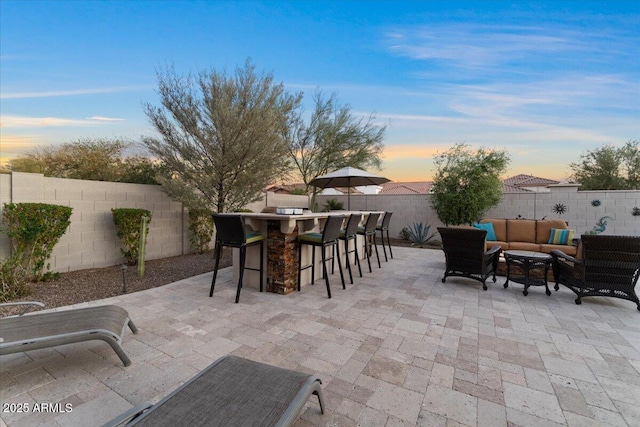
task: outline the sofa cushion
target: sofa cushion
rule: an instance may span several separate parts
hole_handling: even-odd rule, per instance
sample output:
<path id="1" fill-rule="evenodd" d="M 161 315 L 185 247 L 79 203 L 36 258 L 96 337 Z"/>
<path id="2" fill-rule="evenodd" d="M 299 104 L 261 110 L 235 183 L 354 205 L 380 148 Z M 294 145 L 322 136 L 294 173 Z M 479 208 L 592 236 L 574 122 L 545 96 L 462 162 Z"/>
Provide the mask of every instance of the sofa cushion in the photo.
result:
<path id="1" fill-rule="evenodd" d="M 481 230 L 485 230 L 487 231 L 486 240 L 489 241 L 495 241 L 497 240 L 494 228 L 492 223 L 475 223 L 474 222 L 473 227 Z"/>
<path id="2" fill-rule="evenodd" d="M 549 239 L 547 243 L 549 244 L 562 245 L 571 245 L 575 234 L 575 230 L 563 229 L 559 229 L 551 228 Z"/>
<path id="3" fill-rule="evenodd" d="M 507 232 L 506 219 L 484 219 L 478 222 L 481 224 L 488 223 L 494 224 L 493 226 L 496 238 L 496 241 L 501 242 L 507 242 Z"/>
<path id="4" fill-rule="evenodd" d="M 509 244 L 508 242 L 498 241 L 486 241 L 485 244 L 485 250 L 489 250 L 490 249 L 494 246 L 499 246 L 501 247 L 503 251 L 509 249 Z"/>
<path id="5" fill-rule="evenodd" d="M 557 249 L 568 255 L 573 256 L 579 259 L 578 254 L 578 247 L 571 245 L 562 245 L 544 244 L 540 244 L 540 252 L 549 253 L 553 250 Z"/>
<path id="6" fill-rule="evenodd" d="M 509 242 L 509 250 L 522 250 L 527 251 L 540 252 L 540 245 L 536 243 L 528 242 L 512 241 L 514 242 Z"/>
<path id="7" fill-rule="evenodd" d="M 536 220 L 508 219 L 507 222 L 507 237 L 506 241 L 510 242 L 517 242 L 536 243 Z"/>
<path id="8" fill-rule="evenodd" d="M 536 226 L 536 242 L 542 244 L 547 244 L 549 241 L 550 232 L 551 228 L 560 229 L 568 229 L 567 223 L 563 220 L 557 219 L 553 219 L 549 220 L 538 220 Z"/>

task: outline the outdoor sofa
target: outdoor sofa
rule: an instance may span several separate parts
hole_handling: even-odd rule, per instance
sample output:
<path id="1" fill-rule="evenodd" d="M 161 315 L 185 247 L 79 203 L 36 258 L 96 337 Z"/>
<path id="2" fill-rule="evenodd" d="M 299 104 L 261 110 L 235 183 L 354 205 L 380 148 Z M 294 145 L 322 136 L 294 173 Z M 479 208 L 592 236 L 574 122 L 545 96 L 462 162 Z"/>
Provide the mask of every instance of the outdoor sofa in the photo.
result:
<path id="1" fill-rule="evenodd" d="M 554 250 L 560 250 L 566 254 L 573 256 L 577 254 L 577 246 L 574 237 L 575 231 L 570 229 L 565 221 L 559 219 L 539 220 L 517 219 L 483 219 L 473 226 L 487 230 L 487 240 L 485 244 L 486 250 L 496 245 L 501 247 L 503 251 L 510 250 L 522 250 L 546 253 L 550 253 Z"/>

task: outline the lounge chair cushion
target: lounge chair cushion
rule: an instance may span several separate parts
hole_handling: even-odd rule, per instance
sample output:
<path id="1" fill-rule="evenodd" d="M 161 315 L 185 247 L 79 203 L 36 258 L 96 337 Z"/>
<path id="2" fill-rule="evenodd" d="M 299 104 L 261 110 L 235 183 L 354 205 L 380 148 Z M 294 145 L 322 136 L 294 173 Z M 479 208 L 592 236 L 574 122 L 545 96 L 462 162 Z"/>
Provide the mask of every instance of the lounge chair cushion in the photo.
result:
<path id="1" fill-rule="evenodd" d="M 130 362 L 120 345 L 127 324 L 135 334 L 138 330 L 129 318 L 127 311 L 120 307 L 112 305 L 107 305 L 52 312 L 37 312 L 19 316 L 7 317 L 0 319 L 0 355 L 9 354 L 54 346 L 98 339 L 107 342 L 116 352 L 126 367 Z"/>
<path id="2" fill-rule="evenodd" d="M 324 404 L 320 387 L 320 381 L 317 377 L 304 373 L 285 369 L 234 356 L 225 356 L 214 363 L 127 425 L 152 426 L 222 426 L 229 427 L 293 425 L 311 394 L 318 394 L 322 412 Z"/>

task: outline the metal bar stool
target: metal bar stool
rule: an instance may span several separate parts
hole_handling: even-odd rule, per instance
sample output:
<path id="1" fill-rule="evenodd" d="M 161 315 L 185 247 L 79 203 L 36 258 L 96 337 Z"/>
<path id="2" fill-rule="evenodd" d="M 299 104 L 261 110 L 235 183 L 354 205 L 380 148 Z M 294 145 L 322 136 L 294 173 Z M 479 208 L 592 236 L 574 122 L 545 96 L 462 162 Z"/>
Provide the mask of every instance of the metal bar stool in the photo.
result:
<path id="1" fill-rule="evenodd" d="M 344 215 L 336 215 L 334 216 L 329 216 L 326 222 L 322 233 L 305 233 L 297 236 L 298 248 L 298 291 L 301 291 L 301 273 L 303 269 L 311 268 L 311 283 L 313 284 L 315 280 L 314 270 L 315 260 L 315 248 L 320 246 L 321 250 L 323 272 L 327 288 L 328 298 L 331 298 L 331 294 L 326 262 L 331 258 L 333 264 L 333 260 L 337 258 L 343 289 L 346 289 L 339 251 L 339 235 L 341 226 L 344 219 Z M 302 245 L 308 245 L 312 246 L 312 261 L 310 265 L 302 266 Z M 325 248 L 332 247 L 332 254 L 330 258 L 326 257 Z"/>
<path id="2" fill-rule="evenodd" d="M 372 249 L 371 246 L 374 245 L 379 268 L 381 268 L 379 254 L 376 242 L 376 232 L 377 222 L 379 218 L 380 214 L 372 211 L 369 215 L 364 226 L 359 226 L 357 234 L 363 235 L 365 240 L 364 243 L 364 249 L 366 253 L 369 270 L 371 273 L 372 271 L 370 259 Z"/>
<path id="3" fill-rule="evenodd" d="M 214 289 L 218 270 L 222 247 L 226 246 L 239 249 L 240 254 L 239 277 L 235 302 L 238 303 L 242 286 L 244 271 L 246 269 L 260 272 L 260 292 L 263 292 L 263 248 L 264 236 L 255 232 L 245 233 L 244 225 L 240 215 L 226 215 L 214 214 L 213 219 L 216 229 L 215 258 L 215 267 L 210 292 L 210 297 L 213 296 Z M 260 244 L 260 268 L 251 268 L 246 266 L 246 248 L 252 246 Z"/>
<path id="4" fill-rule="evenodd" d="M 355 259 L 354 263 L 357 264 L 360 276 L 362 278 L 362 273 L 360 261 L 357 248 L 357 229 L 362 217 L 362 214 L 351 214 L 347 222 L 345 229 L 341 230 L 340 233 L 339 239 L 344 241 L 344 247 L 347 265 L 351 284 L 353 284 L 353 281 L 351 265 L 349 258 L 349 253 L 355 253 Z M 349 241 L 354 240 L 354 249 L 349 251 Z"/>
<path id="5" fill-rule="evenodd" d="M 386 233 L 386 243 L 389 249 L 390 258 L 393 258 L 391 246 L 389 236 L 389 225 L 391 217 L 394 212 L 385 212 L 383 219 L 381 224 L 377 225 L 376 230 L 380 231 L 381 241 L 382 243 L 385 261 L 388 261 L 387 254 L 385 246 L 385 231 Z"/>

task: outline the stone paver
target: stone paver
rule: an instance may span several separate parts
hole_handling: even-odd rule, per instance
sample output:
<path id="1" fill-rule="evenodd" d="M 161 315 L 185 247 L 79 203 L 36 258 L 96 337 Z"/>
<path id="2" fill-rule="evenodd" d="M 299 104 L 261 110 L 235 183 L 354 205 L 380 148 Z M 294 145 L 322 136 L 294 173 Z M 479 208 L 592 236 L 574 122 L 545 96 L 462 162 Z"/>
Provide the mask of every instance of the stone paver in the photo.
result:
<path id="1" fill-rule="evenodd" d="M 441 251 L 394 247 L 394 259 L 360 278 L 343 290 L 334 284 L 330 301 L 321 280 L 287 296 L 259 292 L 249 286 L 243 290 L 239 304 L 234 304 L 235 286 L 231 280 L 231 269 L 221 270 L 213 299 L 207 296 L 212 274 L 206 274 L 140 293 L 125 295 L 83 305 L 117 304 L 127 309 L 141 332 L 137 335 L 126 333 L 122 345 L 134 363 L 126 369 L 105 342 L 85 343 L 4 356 L 0 360 L 0 401 L 4 404 L 61 404 L 55 412 L 0 412 L 0 426 L 75 426 L 100 425 L 136 404 L 157 401 L 221 356 L 229 354 L 316 374 L 323 380 L 328 412 L 322 416 L 312 398 L 295 426 L 544 426 L 640 426 L 640 315 L 631 301 L 585 298 L 580 306 L 574 304 L 575 295 L 564 287 L 550 296 L 532 291 L 526 298 L 518 287 L 503 288 L 501 279 L 484 291 L 478 282 L 453 277 L 441 284 L 445 258 Z"/>

